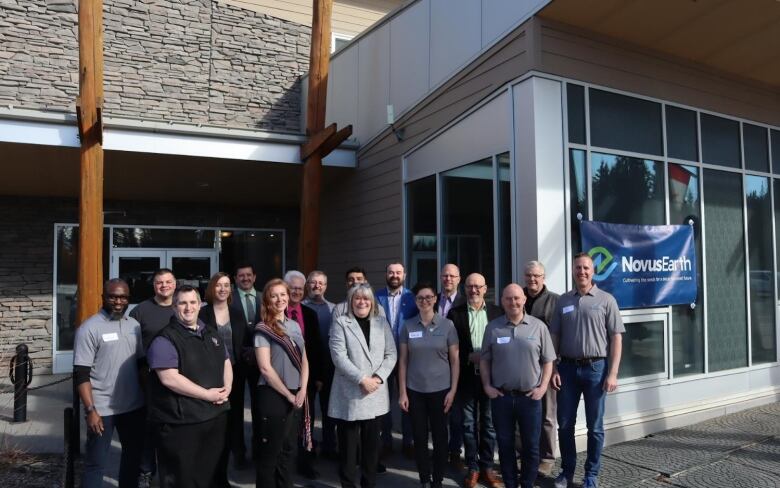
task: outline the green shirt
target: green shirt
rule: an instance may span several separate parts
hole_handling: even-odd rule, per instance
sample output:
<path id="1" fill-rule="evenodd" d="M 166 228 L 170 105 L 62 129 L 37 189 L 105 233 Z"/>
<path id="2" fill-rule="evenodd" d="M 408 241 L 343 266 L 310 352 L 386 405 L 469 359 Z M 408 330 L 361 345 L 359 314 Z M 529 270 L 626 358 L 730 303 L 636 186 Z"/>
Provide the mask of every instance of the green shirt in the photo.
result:
<path id="1" fill-rule="evenodd" d="M 467 305 L 470 334 L 473 351 L 478 352 L 481 350 L 484 334 L 488 321 L 485 304 L 484 303 L 480 309 L 474 309 L 471 305 Z"/>

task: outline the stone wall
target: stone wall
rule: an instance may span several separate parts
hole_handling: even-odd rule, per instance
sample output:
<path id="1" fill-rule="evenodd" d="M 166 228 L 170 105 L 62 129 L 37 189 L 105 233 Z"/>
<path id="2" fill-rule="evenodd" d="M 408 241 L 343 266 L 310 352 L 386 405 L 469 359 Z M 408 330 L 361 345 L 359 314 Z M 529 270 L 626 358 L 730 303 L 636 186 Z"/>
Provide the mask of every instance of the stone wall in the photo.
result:
<path id="1" fill-rule="evenodd" d="M 301 95 L 300 78 L 307 68 L 311 28 L 210 0 L 104 0 L 105 115 L 109 116 L 279 131 L 300 132 Z M 78 91 L 77 0 L 0 0 L 0 104 L 23 108 L 73 112 Z"/>
<path id="2" fill-rule="evenodd" d="M 37 374 L 51 373 L 53 350 L 53 327 L 54 231 L 54 223 L 72 223 L 78 221 L 78 202 L 74 199 L 61 199 L 0 197 L 0 386 L 7 384 L 7 366 L 18 343 L 27 343 Z M 191 204 L 184 203 L 107 201 L 104 208 L 121 208 L 122 212 L 106 214 L 106 224 L 259 228 L 285 228 L 287 267 L 293 270 L 296 260 L 299 209 L 295 208 L 264 208 L 260 213 L 256 207 L 200 206 L 195 213 Z"/>

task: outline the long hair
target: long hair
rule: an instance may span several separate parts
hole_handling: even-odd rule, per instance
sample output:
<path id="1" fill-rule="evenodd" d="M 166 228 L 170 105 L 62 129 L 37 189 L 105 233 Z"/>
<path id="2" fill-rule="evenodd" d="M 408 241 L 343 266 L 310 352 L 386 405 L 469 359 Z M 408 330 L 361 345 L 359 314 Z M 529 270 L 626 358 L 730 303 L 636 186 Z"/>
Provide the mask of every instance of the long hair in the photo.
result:
<path id="1" fill-rule="evenodd" d="M 205 292 L 205 301 L 213 306 L 216 298 L 216 287 L 218 282 L 222 277 L 227 278 L 230 283 L 230 277 L 227 273 L 221 272 L 216 272 L 210 279 Z M 227 303 L 229 306 L 232 301 L 232 284 L 231 287 L 231 293 L 228 294 Z"/>
<path id="2" fill-rule="evenodd" d="M 283 325 L 277 322 L 271 299 L 271 290 L 275 287 L 280 286 L 284 287 L 289 299 L 289 287 L 286 282 L 279 278 L 275 278 L 268 281 L 264 286 L 262 294 L 261 317 L 263 323 L 274 330 L 278 335 L 285 335 L 286 333 Z"/>

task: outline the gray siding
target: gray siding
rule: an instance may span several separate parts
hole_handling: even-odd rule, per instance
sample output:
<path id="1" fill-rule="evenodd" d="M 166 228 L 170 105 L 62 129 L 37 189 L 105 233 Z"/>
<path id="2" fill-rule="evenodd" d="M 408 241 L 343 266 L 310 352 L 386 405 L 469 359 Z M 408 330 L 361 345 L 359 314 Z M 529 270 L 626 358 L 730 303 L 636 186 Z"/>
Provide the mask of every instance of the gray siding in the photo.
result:
<path id="1" fill-rule="evenodd" d="M 105 111 L 107 116 L 298 132 L 300 125 L 300 77 L 308 68 L 310 27 L 209 0 L 105 0 L 104 5 Z M 78 56 L 76 0 L 10 0 L 0 4 L 0 103 L 20 108 L 73 112 L 78 91 Z"/>

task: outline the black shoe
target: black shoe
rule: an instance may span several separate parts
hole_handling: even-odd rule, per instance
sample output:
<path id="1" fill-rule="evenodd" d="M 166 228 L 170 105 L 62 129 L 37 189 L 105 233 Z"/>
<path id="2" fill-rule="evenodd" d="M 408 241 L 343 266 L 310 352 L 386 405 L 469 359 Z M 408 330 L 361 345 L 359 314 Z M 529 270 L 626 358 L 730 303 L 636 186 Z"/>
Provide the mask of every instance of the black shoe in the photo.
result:
<path id="1" fill-rule="evenodd" d="M 298 473 L 302 476 L 306 478 L 311 480 L 315 480 L 319 478 L 319 474 L 317 470 L 310 464 L 299 464 L 298 469 Z"/>
<path id="2" fill-rule="evenodd" d="M 434 481 L 431 485 L 430 484 L 431 488 L 442 488 L 443 486 L 441 481 Z"/>
<path id="3" fill-rule="evenodd" d="M 377 468 L 376 470 L 377 474 L 381 474 L 386 472 L 387 470 L 386 466 L 384 464 L 380 463 L 377 464 Z"/>
<path id="4" fill-rule="evenodd" d="M 421 482 L 420 487 L 421 488 L 432 488 L 432 486 L 430 482 Z"/>
<path id="5" fill-rule="evenodd" d="M 235 456 L 233 460 L 233 465 L 236 470 L 244 470 L 250 468 L 252 464 L 250 462 L 246 457 L 242 455 L 243 456 Z"/>

